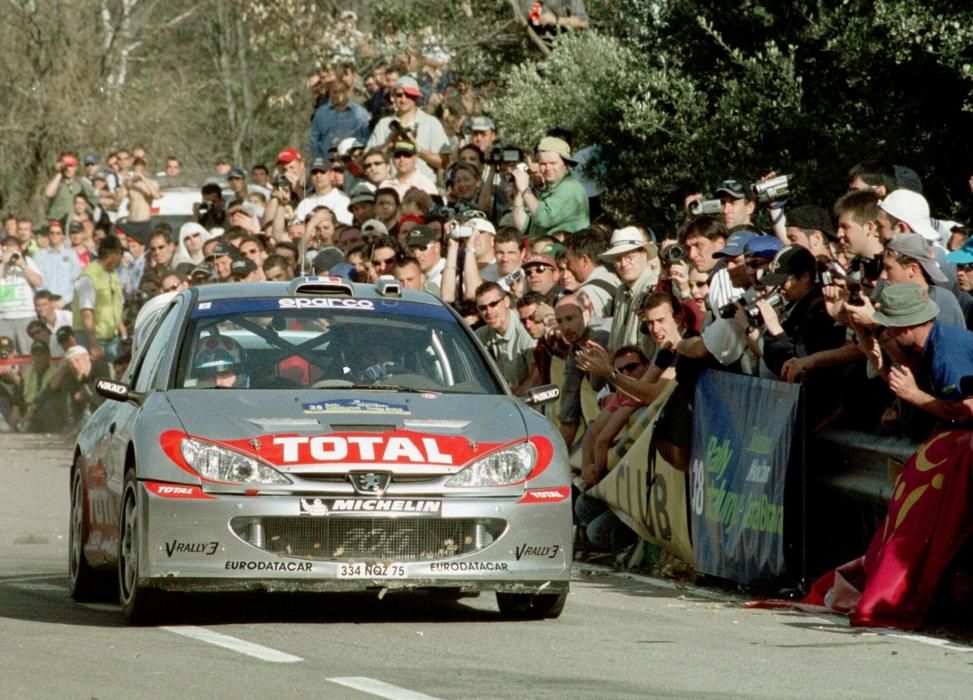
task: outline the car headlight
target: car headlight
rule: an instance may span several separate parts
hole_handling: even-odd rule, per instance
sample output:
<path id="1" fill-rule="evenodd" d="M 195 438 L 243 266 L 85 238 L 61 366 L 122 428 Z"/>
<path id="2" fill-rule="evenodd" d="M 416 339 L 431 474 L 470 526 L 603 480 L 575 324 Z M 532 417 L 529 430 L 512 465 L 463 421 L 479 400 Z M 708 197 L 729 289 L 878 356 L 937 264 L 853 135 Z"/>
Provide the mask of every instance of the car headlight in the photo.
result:
<path id="1" fill-rule="evenodd" d="M 180 446 L 182 455 L 189 466 L 205 478 L 216 481 L 246 484 L 288 484 L 292 482 L 274 469 L 249 456 L 221 446 L 186 437 L 182 439 Z"/>
<path id="2" fill-rule="evenodd" d="M 537 458 L 537 451 L 530 442 L 523 442 L 514 446 L 506 448 L 490 454 L 474 462 L 447 480 L 445 486 L 458 487 L 502 486 L 524 481 L 534 468 Z"/>

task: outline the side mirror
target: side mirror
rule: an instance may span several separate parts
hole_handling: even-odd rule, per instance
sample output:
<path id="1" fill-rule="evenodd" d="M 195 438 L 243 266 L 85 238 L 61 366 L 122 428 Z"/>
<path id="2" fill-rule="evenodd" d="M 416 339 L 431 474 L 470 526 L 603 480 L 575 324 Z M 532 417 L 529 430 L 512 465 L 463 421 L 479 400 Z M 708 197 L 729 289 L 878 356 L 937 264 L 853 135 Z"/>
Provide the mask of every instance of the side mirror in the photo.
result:
<path id="1" fill-rule="evenodd" d="M 125 384 L 105 379 L 99 379 L 96 383 L 96 390 L 98 394 L 108 399 L 122 402 L 133 401 L 140 404 L 144 398 L 144 394 L 133 391 Z"/>
<path id="2" fill-rule="evenodd" d="M 532 407 L 542 405 L 557 400 L 560 396 L 560 390 L 558 386 L 554 384 L 545 384 L 528 390 L 524 401 L 527 405 Z"/>

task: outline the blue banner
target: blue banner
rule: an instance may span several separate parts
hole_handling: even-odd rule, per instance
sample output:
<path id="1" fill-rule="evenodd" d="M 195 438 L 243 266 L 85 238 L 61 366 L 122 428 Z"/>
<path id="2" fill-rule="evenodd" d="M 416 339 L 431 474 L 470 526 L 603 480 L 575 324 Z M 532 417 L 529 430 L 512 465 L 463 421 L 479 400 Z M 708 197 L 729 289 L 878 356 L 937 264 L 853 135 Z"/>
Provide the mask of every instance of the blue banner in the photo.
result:
<path id="1" fill-rule="evenodd" d="M 691 509 L 694 557 L 697 571 L 747 584 L 771 582 L 784 575 L 784 499 L 787 470 L 800 393 L 800 385 L 710 370 L 700 374 L 695 393 L 691 466 Z"/>

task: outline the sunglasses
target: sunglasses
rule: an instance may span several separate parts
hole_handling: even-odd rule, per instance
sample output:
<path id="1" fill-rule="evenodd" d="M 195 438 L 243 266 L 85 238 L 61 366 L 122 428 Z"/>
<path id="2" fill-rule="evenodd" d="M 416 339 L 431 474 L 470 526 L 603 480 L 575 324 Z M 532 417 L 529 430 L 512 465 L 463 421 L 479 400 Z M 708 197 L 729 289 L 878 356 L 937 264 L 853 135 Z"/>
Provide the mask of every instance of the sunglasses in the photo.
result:
<path id="1" fill-rule="evenodd" d="M 410 158 L 415 156 L 417 154 L 410 152 L 401 151 L 393 153 L 393 157 L 395 159 L 406 158 Z"/>
<path id="2" fill-rule="evenodd" d="M 430 249 L 434 242 L 430 242 L 425 244 L 413 244 L 408 246 L 408 250 L 412 252 L 425 252 Z"/>
<path id="3" fill-rule="evenodd" d="M 546 266 L 531 266 L 524 269 L 525 275 L 529 276 L 538 275 L 546 271 Z"/>
<path id="4" fill-rule="evenodd" d="M 634 371 L 642 367 L 643 363 L 639 361 L 635 361 L 616 368 L 617 371 L 624 373 L 629 373 Z"/>
<path id="5" fill-rule="evenodd" d="M 394 91 L 392 94 L 393 98 L 397 98 L 406 97 L 412 99 L 411 96 L 403 91 L 399 90 L 400 91 Z"/>
<path id="6" fill-rule="evenodd" d="M 384 161 L 375 161 L 371 162 L 365 162 L 364 165 L 365 168 L 379 167 L 383 165 L 384 165 Z"/>
<path id="7" fill-rule="evenodd" d="M 180 285 L 181 284 L 177 283 L 164 288 L 163 286 L 162 291 L 167 292 L 179 291 Z"/>
<path id="8" fill-rule="evenodd" d="M 956 264 L 957 271 L 965 272 L 969 272 L 973 271 L 973 263 L 967 263 L 965 264 Z"/>
<path id="9" fill-rule="evenodd" d="M 485 304 L 478 304 L 476 307 L 479 312 L 484 312 L 496 308 L 503 300 L 503 298 L 500 298 Z"/>
<path id="10" fill-rule="evenodd" d="M 384 266 L 392 264 L 396 259 L 394 255 L 383 260 L 375 259 L 371 259 L 371 264 L 375 266 Z"/>

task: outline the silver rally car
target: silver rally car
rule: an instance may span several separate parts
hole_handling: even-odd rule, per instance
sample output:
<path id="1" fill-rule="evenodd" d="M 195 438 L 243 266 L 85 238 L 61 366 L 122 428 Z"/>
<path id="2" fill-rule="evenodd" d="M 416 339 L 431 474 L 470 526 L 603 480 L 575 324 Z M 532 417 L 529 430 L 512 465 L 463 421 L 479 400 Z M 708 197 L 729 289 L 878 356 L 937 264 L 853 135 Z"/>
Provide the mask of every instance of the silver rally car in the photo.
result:
<path id="1" fill-rule="evenodd" d="M 116 584 L 125 617 L 133 624 L 158 619 L 166 591 L 336 591 L 444 589 L 456 594 L 495 590 L 500 613 L 511 618 L 557 617 L 567 596 L 572 555 L 570 480 L 565 445 L 551 423 L 530 407 L 556 397 L 556 387 L 538 387 L 525 401 L 512 396 L 488 354 L 455 312 L 429 294 L 402 290 L 389 278 L 374 285 L 348 284 L 337 278 L 303 278 L 286 283 L 208 285 L 183 291 L 158 307 L 141 328 L 130 370 L 116 382 L 100 381 L 97 391 L 107 398 L 79 432 L 71 473 L 70 570 L 72 596 L 79 601 L 104 597 Z"/>

